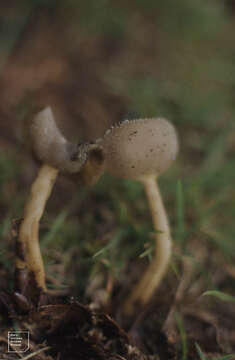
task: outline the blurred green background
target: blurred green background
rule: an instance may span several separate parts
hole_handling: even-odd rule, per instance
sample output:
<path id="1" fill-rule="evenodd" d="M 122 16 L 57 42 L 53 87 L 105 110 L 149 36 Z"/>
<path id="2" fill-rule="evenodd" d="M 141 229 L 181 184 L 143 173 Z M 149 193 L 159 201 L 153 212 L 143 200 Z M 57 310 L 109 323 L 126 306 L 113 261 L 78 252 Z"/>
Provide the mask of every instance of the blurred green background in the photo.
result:
<path id="1" fill-rule="evenodd" d="M 180 152 L 176 163 L 160 180 L 160 185 L 172 228 L 175 250 L 170 271 L 173 278 L 180 273 L 179 260 L 185 254 L 189 255 L 205 276 L 205 288 L 218 288 L 216 273 L 227 266 L 229 277 L 222 290 L 234 291 L 234 272 L 235 236 L 234 218 L 235 214 L 235 137 L 234 126 L 235 108 L 234 104 L 235 84 L 235 7 L 233 1 L 200 0 L 160 1 L 147 0 L 119 1 L 95 0 L 79 1 L 72 0 L 64 1 L 30 0 L 0 5 L 0 67 L 1 71 L 0 90 L 1 95 L 0 144 L 0 273 L 10 281 L 13 269 L 14 253 L 10 230 L 12 219 L 21 217 L 29 187 L 37 171 L 37 166 L 23 145 L 22 120 L 34 103 L 52 106 L 61 128 L 70 138 L 82 141 L 99 137 L 110 124 L 128 118 L 161 116 L 170 119 L 177 129 L 180 141 Z M 151 259 L 153 226 L 141 184 L 104 175 L 93 188 L 84 189 L 62 177 L 58 181 L 41 223 L 41 246 L 46 265 L 49 287 L 57 290 L 71 285 L 74 294 L 93 299 L 96 287 L 109 289 L 110 283 L 127 290 L 129 285 L 126 275 L 142 269 L 145 263 Z"/>

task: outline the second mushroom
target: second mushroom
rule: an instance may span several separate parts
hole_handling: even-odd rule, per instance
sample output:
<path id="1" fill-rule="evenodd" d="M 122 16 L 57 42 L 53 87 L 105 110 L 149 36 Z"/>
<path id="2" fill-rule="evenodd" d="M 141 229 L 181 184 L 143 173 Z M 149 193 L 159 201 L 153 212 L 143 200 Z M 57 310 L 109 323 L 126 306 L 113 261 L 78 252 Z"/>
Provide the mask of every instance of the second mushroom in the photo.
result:
<path id="1" fill-rule="evenodd" d="M 31 118 L 27 122 L 27 137 L 34 155 L 41 164 L 39 172 L 31 188 L 29 196 L 24 209 L 24 217 L 19 228 L 19 234 L 16 244 L 17 252 L 15 278 L 15 297 L 22 300 L 22 296 L 31 298 L 30 300 L 36 304 L 40 301 L 46 291 L 46 284 L 44 267 L 39 244 L 39 223 L 56 179 L 59 171 L 66 174 L 83 184 L 88 185 L 95 183 L 103 172 L 103 165 L 104 161 L 102 149 L 100 145 L 92 143 L 72 144 L 62 135 L 57 126 L 51 108 L 47 107 Z"/>
<path id="2" fill-rule="evenodd" d="M 155 246 L 154 257 L 140 281 L 135 287 L 124 305 L 124 313 L 131 314 L 134 310 L 134 304 L 138 302 L 144 304 L 148 302 L 159 285 L 161 280 L 165 273 L 172 253 L 172 246 L 170 230 L 168 219 L 161 196 L 156 180 L 171 164 L 175 159 L 178 152 L 178 139 L 175 129 L 171 123 L 163 118 L 151 118 L 147 119 L 127 120 L 107 131 L 100 143 L 103 147 L 105 159 L 105 170 L 114 176 L 141 181 L 143 183 L 152 216 L 155 232 Z"/>

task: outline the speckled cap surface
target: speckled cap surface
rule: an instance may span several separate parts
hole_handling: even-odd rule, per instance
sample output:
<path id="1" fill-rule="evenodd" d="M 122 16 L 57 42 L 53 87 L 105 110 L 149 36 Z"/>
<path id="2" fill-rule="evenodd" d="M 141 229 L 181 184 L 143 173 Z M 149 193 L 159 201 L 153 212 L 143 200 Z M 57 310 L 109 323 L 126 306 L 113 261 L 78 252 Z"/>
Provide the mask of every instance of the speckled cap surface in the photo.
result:
<path id="1" fill-rule="evenodd" d="M 100 143 L 103 146 L 105 158 L 105 167 L 106 171 L 115 176 L 132 179 L 141 180 L 152 174 L 157 176 L 164 172 L 171 164 L 175 159 L 178 152 L 178 138 L 174 127 L 170 122 L 163 118 L 151 118 L 147 119 L 127 120 L 116 126 L 107 130 Z"/>

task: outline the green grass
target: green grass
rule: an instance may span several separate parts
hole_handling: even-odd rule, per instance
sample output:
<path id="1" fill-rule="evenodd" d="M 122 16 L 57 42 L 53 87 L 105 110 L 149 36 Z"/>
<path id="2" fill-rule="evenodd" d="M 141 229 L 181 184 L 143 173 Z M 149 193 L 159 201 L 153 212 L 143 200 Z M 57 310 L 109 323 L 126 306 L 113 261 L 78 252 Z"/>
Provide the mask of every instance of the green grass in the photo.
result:
<path id="1" fill-rule="evenodd" d="M 181 347 L 182 355 L 181 360 L 187 360 L 188 348 L 187 340 L 187 336 L 186 331 L 184 326 L 183 321 L 180 315 L 176 311 L 175 316 L 175 318 L 178 329 L 180 334 L 181 342 Z"/>
<path id="2" fill-rule="evenodd" d="M 210 360 L 232 360 L 233 358 L 234 360 L 235 354 L 228 354 L 230 355 L 225 355 L 221 357 L 211 358 Z M 209 360 L 207 357 L 206 357 L 198 344 L 195 344 L 196 349 L 199 356 L 200 360 Z"/>
<path id="3" fill-rule="evenodd" d="M 205 292 L 201 295 L 206 296 L 212 296 L 217 298 L 221 300 L 222 301 L 224 301 L 235 302 L 235 297 L 220 291 L 213 290 L 209 290 Z"/>

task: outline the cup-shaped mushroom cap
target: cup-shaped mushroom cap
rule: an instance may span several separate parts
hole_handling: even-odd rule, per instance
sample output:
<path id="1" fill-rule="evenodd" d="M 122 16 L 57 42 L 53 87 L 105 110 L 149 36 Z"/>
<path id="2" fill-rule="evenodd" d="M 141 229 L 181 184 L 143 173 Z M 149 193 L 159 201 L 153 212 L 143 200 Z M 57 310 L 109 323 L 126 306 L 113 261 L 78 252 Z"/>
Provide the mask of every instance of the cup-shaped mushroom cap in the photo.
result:
<path id="1" fill-rule="evenodd" d="M 29 141 L 34 154 L 38 160 L 53 167 L 66 174 L 75 175 L 74 178 L 85 184 L 91 184 L 95 183 L 104 171 L 104 159 L 102 147 L 98 144 L 92 142 L 88 143 L 75 144 L 68 142 L 61 133 L 57 126 L 51 108 L 47 107 L 41 111 L 29 121 L 27 125 Z"/>
<path id="2" fill-rule="evenodd" d="M 51 165 L 53 164 L 56 168 L 60 168 L 60 163 L 64 162 L 66 158 L 66 151 L 67 140 L 63 136 L 59 130 L 55 121 L 52 111 L 50 107 L 46 107 L 35 116 L 33 118 L 30 125 L 29 130 L 29 134 L 30 138 L 31 146 L 36 156 L 41 162 L 50 164 Z"/>
<path id="3" fill-rule="evenodd" d="M 148 119 L 127 120 L 116 126 L 108 130 L 105 134 L 101 142 L 104 150 L 105 160 L 105 170 L 114 176 L 139 180 L 143 180 L 150 175 L 158 176 L 168 168 L 176 157 L 178 150 L 178 141 L 175 129 L 170 122 L 163 118 L 150 118 Z"/>

